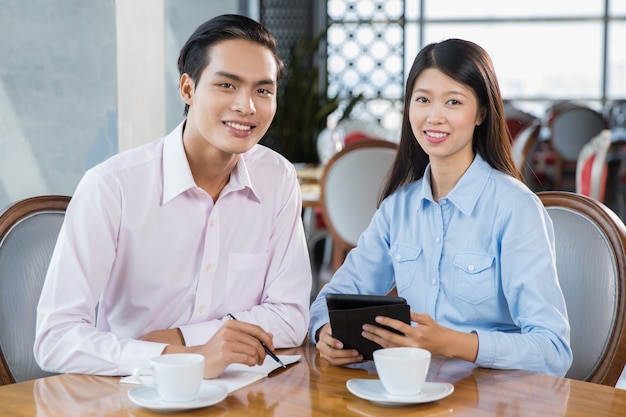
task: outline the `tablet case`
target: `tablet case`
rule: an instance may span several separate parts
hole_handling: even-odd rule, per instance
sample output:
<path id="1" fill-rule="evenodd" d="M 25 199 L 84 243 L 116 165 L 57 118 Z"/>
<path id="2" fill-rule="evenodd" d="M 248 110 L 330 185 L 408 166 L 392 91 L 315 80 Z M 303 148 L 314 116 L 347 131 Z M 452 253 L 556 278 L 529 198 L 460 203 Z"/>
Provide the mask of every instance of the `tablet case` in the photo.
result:
<path id="1" fill-rule="evenodd" d="M 387 316 L 410 324 L 410 309 L 404 298 L 400 297 L 351 294 L 326 294 L 326 301 L 329 313 L 333 337 L 341 341 L 346 349 L 356 349 L 367 360 L 373 360 L 373 351 L 382 347 L 378 344 L 362 337 L 362 325 L 367 323 L 379 326 L 396 333 L 401 333 L 388 327 L 375 323 L 375 316 Z"/>

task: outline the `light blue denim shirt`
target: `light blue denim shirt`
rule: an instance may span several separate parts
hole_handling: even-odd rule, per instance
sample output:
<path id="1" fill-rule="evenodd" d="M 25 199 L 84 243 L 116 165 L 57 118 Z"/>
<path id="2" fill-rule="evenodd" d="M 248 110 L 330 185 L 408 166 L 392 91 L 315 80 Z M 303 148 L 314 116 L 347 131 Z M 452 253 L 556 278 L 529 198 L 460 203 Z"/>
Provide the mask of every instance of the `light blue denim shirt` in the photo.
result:
<path id="1" fill-rule="evenodd" d="M 569 325 L 564 298 L 559 285 L 557 276 L 552 222 L 538 197 L 517 179 L 493 169 L 478 154 L 469 168 L 451 192 L 437 203 L 433 200 L 428 167 L 422 179 L 403 186 L 383 202 L 345 262 L 311 305 L 310 337 L 329 320 L 324 295 L 333 293 L 385 294 L 396 285 L 400 296 L 406 298 L 413 311 L 428 313 L 440 324 L 459 331 L 477 333 L 480 346 L 475 364 L 484 367 L 506 369 L 522 369 L 560 376 L 564 375 L 571 365 L 572 353 L 569 344 Z"/>

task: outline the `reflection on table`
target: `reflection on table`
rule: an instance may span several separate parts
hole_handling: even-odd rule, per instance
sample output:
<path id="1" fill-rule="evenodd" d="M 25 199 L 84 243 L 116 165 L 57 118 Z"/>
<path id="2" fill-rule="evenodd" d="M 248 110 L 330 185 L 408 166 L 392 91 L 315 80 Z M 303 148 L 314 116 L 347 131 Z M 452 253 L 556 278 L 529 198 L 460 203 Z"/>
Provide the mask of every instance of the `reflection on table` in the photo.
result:
<path id="1" fill-rule="evenodd" d="M 375 404 L 352 395 L 346 388 L 347 380 L 353 378 L 376 378 L 375 368 L 372 362 L 345 367 L 332 366 L 319 357 L 313 346 L 308 344 L 300 348 L 281 350 L 283 354 L 302 354 L 302 361 L 284 369 L 280 368 L 267 378 L 232 393 L 223 401 L 211 407 L 170 414 L 185 416 L 263 416 L 267 417 L 296 416 L 382 416 L 390 414 L 397 416 L 575 416 L 623 416 L 626 409 L 626 391 L 602 385 L 515 370 L 508 371 L 477 368 L 471 363 L 438 357 L 433 358 L 427 380 L 433 382 L 449 382 L 456 388 L 450 396 L 434 402 L 390 408 Z M 66 374 L 0 387 L 0 415 L 49 417 L 58 416 L 153 416 L 154 412 L 137 406 L 128 399 L 127 392 L 132 386 L 119 383 L 119 378 Z"/>

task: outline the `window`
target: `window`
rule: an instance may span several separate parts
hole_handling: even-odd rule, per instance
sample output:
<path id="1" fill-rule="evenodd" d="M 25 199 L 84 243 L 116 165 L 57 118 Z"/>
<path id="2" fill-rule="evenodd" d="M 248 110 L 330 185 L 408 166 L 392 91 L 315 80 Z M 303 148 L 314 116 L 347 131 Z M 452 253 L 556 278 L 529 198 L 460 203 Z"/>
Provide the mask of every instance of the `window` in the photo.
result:
<path id="1" fill-rule="evenodd" d="M 585 102 L 600 111 L 605 101 L 626 98 L 626 50 L 619 40 L 626 38 L 626 2 L 615 0 L 589 0 L 582 2 L 567 0 L 527 0 L 523 2 L 504 2 L 500 0 L 327 0 L 327 15 L 329 30 L 327 50 L 329 91 L 338 93 L 343 97 L 363 93 L 367 101 L 356 110 L 355 117 L 376 119 L 389 129 L 399 129 L 404 81 L 416 53 L 426 44 L 453 37 L 474 41 L 486 49 L 492 57 L 504 98 L 513 102 L 518 107 L 540 117 L 553 101 L 570 100 Z"/>

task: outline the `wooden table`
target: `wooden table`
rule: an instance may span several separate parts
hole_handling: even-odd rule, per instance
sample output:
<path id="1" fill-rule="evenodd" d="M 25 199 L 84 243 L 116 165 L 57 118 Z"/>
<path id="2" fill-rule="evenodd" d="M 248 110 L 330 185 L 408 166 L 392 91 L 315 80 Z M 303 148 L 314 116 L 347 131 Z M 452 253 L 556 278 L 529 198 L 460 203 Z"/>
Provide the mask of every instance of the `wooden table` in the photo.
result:
<path id="1" fill-rule="evenodd" d="M 307 183 L 303 183 L 305 184 L 300 184 L 300 186 L 302 197 L 302 205 L 303 209 L 312 208 L 319 206 L 321 202 L 320 198 L 321 192 L 321 187 L 319 184 Z"/>
<path id="2" fill-rule="evenodd" d="M 306 165 L 296 165 L 296 170 L 298 178 L 302 183 L 319 183 L 323 172 L 323 166 L 314 164 L 308 164 Z"/>
<path id="3" fill-rule="evenodd" d="M 321 191 L 320 182 L 323 171 L 323 167 L 319 165 L 306 165 L 302 166 L 296 166 L 296 170 L 302 193 L 302 202 L 303 208 L 314 207 L 320 205 L 320 197 Z"/>
<path id="4" fill-rule="evenodd" d="M 213 406 L 184 412 L 180 416 L 262 416 L 271 417 L 359 416 L 363 417 L 378 416 L 573 416 L 626 416 L 626 391 L 601 385 L 521 371 L 506 371 L 476 368 L 470 363 L 449 359 L 433 358 L 427 381 L 451 382 L 456 388 L 451 395 L 436 402 L 399 407 L 387 407 L 376 405 L 353 395 L 346 389 L 346 381 L 351 378 L 376 378 L 373 362 L 369 362 L 350 368 L 332 366 L 320 358 L 312 344 L 300 348 L 281 350 L 286 354 L 303 354 L 302 361 L 273 373 L 270 377 L 231 393 L 225 400 Z M 66 374 L 15 384 L 0 386 L 0 415 L 5 416 L 140 416 L 152 416 L 160 414 L 137 406 L 128 399 L 127 392 L 131 386 L 118 383 L 120 378 Z"/>

